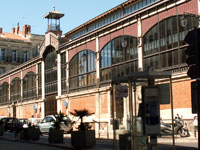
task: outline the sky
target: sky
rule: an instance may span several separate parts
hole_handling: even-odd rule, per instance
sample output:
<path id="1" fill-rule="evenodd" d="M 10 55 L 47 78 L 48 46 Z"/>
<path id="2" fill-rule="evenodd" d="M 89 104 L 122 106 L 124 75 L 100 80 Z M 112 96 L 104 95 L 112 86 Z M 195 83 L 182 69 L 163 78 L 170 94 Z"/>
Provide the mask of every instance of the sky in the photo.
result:
<path id="1" fill-rule="evenodd" d="M 17 27 L 18 22 L 20 26 L 20 30 L 22 30 L 22 26 L 25 24 L 31 25 L 31 34 L 40 34 L 44 35 L 47 30 L 47 19 L 43 18 L 46 13 L 52 11 L 54 5 L 55 6 L 55 10 L 59 12 L 64 13 L 65 17 L 61 18 L 61 29 L 63 32 L 63 34 L 77 27 L 82 24 L 112 8 L 121 4 L 127 0 L 1 0 L 1 4 L 0 17 L 1 18 L 0 25 L 3 29 L 3 32 L 11 32 L 11 28 Z"/>

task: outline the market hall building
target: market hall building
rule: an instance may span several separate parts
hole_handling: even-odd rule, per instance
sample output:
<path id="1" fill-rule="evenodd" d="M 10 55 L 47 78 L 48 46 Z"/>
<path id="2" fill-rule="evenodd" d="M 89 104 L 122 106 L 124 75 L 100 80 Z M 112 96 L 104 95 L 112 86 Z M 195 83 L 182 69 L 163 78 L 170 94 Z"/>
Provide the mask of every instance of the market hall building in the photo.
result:
<path id="1" fill-rule="evenodd" d="M 175 114 L 178 113 L 185 119 L 192 119 L 193 117 L 191 110 L 191 81 L 187 74 L 188 67 L 185 61 L 185 50 L 187 45 L 184 41 L 186 34 L 191 30 L 198 26 L 199 19 L 198 16 L 200 7 L 199 0 L 129 0 L 113 8 L 64 34 L 60 29 L 60 19 L 65 15 L 54 10 L 48 13 L 44 16 L 48 21 L 48 28 L 43 42 L 40 47 L 40 56 L 33 59 L 5 73 L 0 76 L 0 115 L 5 116 L 11 116 L 21 118 L 31 118 L 32 115 L 37 118 L 42 118 L 47 115 L 54 114 L 61 111 L 67 114 L 75 109 L 87 109 L 95 114 L 86 121 L 93 121 L 105 123 L 104 127 L 96 125 L 95 127 L 99 134 L 108 132 L 112 129 L 112 79 L 120 78 L 139 71 L 154 71 L 159 72 L 168 71 L 172 71 L 173 105 Z M 120 128 L 129 129 L 128 121 L 130 116 L 128 96 L 124 96 L 119 98 L 116 102 L 115 116 Z M 165 119 L 170 119 L 171 105 L 161 105 L 161 117 Z M 138 103 L 142 100 L 139 94 L 136 96 Z"/>

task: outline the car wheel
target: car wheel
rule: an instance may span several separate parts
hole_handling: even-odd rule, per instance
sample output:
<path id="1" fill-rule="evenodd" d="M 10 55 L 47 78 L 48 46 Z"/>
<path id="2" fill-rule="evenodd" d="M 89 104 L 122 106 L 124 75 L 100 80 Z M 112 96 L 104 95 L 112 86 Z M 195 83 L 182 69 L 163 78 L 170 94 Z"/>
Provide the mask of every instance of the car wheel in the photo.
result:
<path id="1" fill-rule="evenodd" d="M 183 137 L 188 137 L 189 135 L 189 134 L 188 130 L 187 130 L 183 128 L 180 130 L 180 136 Z"/>

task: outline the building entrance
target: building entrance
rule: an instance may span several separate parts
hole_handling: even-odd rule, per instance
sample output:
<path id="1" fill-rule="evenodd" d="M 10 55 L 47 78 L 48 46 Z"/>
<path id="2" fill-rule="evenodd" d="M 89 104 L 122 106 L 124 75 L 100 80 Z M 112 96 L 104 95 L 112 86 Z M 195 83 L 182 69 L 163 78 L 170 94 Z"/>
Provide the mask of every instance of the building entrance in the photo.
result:
<path id="1" fill-rule="evenodd" d="M 45 116 L 50 115 L 57 114 L 57 103 L 56 96 L 54 95 L 50 95 L 52 96 L 47 96 L 44 102 L 45 106 Z"/>

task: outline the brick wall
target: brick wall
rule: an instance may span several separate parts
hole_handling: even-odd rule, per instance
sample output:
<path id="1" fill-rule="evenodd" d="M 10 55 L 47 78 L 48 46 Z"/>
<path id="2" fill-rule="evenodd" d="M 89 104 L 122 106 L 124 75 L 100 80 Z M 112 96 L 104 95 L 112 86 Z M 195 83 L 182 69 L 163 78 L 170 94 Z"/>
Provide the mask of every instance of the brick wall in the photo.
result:
<path id="1" fill-rule="evenodd" d="M 85 97 L 72 98 L 71 97 L 69 101 L 70 105 L 69 111 L 73 111 L 75 109 L 82 109 L 86 108 L 87 109 L 91 112 L 96 112 L 96 109 L 95 96 L 83 96 Z"/>
<path id="2" fill-rule="evenodd" d="M 174 109 L 183 108 L 191 108 L 191 81 L 182 81 L 180 82 L 176 82 L 172 84 L 173 96 L 173 103 Z M 168 109 L 172 108 L 171 107 L 171 105 L 161 105 L 161 110 Z"/>
<path id="3" fill-rule="evenodd" d="M 164 12 L 159 13 L 146 19 L 142 20 L 142 34 L 145 35 L 145 33 L 159 21 L 160 21 L 169 17 L 172 16 L 176 15 L 177 13 L 179 14 L 190 13 L 194 14 L 198 14 L 198 7 L 197 0 L 190 0 L 192 1 L 188 1 L 188 2 L 178 6 L 176 7 L 178 8 L 174 7 L 172 8 L 164 11 Z"/>
<path id="4" fill-rule="evenodd" d="M 99 39 L 99 49 L 101 50 L 111 39 L 111 37 L 109 33 L 108 35 L 104 36 Z"/>
<path id="5" fill-rule="evenodd" d="M 127 26 L 129 27 L 124 28 L 124 33 L 125 35 L 129 35 L 132 36 L 137 37 L 138 33 L 138 27 L 136 23 L 134 24 Z"/>
<path id="6" fill-rule="evenodd" d="M 96 40 L 94 40 L 87 43 L 87 49 L 91 50 L 95 52 L 96 52 Z"/>
<path id="7" fill-rule="evenodd" d="M 5 82 L 9 83 L 9 78 L 8 77 L 0 81 L 0 85 L 1 85 Z"/>
<path id="8" fill-rule="evenodd" d="M 7 112 L 8 108 L 1 108 L 0 111 L 0 116 L 8 116 Z"/>
<path id="9" fill-rule="evenodd" d="M 86 44 L 84 44 L 70 50 L 69 51 L 69 61 L 78 53 L 83 50 L 87 50 L 85 49 L 90 50 L 91 50 L 95 52 L 96 52 L 96 40 L 92 40 L 94 41 L 91 41 Z"/>
<path id="10" fill-rule="evenodd" d="M 19 72 L 11 76 L 10 77 L 10 81 L 11 83 L 13 79 L 16 78 L 21 78 L 21 73 Z"/>
<path id="11" fill-rule="evenodd" d="M 22 75 L 23 73 L 23 79 L 28 72 L 32 72 L 36 73 L 36 65 L 35 65 L 31 67 L 26 69 L 27 70 L 23 70 Z"/>
<path id="12" fill-rule="evenodd" d="M 101 100 L 101 114 L 107 114 L 108 112 L 108 105 L 107 94 L 103 94 L 100 96 Z"/>
<path id="13" fill-rule="evenodd" d="M 33 109 L 34 105 L 32 104 L 33 105 L 29 104 L 31 105 L 24 105 L 22 109 L 23 111 L 23 118 L 31 118 L 32 116 L 33 114 L 35 118 L 35 113 Z"/>

